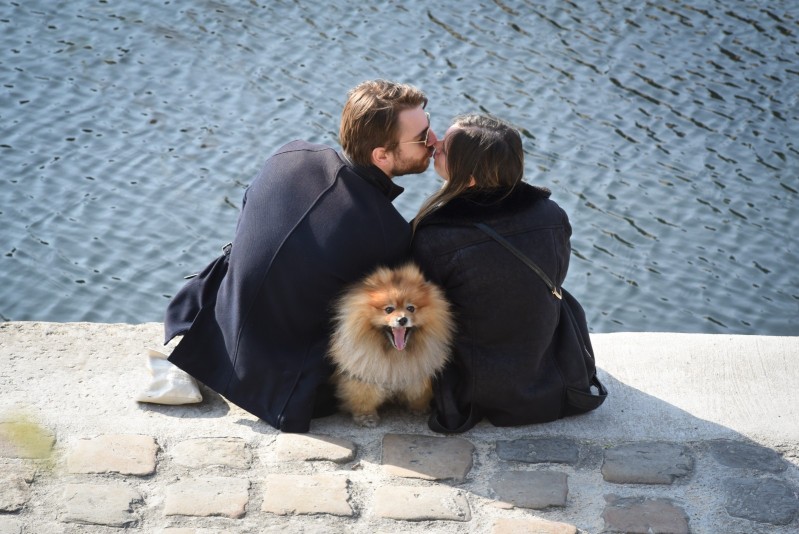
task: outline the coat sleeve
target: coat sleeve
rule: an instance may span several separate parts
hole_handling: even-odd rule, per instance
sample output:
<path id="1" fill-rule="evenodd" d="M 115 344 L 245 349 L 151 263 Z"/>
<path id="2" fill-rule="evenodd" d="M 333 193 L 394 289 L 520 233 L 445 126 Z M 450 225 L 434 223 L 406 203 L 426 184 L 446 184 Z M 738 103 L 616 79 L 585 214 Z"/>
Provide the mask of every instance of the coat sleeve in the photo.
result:
<path id="1" fill-rule="evenodd" d="M 428 421 L 429 428 L 436 432 L 445 433 L 462 433 L 473 427 L 482 417 L 478 407 L 467 401 L 472 396 L 464 370 L 458 358 L 451 358 L 443 370 L 437 376 L 433 384 L 434 396 L 433 409 Z M 451 255 L 442 250 L 436 237 L 435 227 L 418 228 L 411 245 L 413 259 L 417 263 L 427 279 L 441 287 L 446 295 L 450 279 L 450 273 L 454 268 Z"/>

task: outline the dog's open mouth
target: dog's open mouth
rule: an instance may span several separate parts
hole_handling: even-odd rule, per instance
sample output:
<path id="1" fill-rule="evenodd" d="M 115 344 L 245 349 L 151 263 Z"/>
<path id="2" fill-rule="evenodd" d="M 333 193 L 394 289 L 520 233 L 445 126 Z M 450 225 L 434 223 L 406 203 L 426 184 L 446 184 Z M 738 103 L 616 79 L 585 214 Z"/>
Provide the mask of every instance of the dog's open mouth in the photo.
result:
<path id="1" fill-rule="evenodd" d="M 386 327 L 385 330 L 386 334 L 394 348 L 400 351 L 404 350 L 410 337 L 413 327 Z"/>

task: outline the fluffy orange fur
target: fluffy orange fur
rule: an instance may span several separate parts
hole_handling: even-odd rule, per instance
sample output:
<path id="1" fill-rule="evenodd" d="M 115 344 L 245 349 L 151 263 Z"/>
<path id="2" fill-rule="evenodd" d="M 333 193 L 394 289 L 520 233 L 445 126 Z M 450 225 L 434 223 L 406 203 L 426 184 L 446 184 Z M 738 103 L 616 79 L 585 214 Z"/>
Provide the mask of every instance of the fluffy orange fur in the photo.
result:
<path id="1" fill-rule="evenodd" d="M 454 333 L 454 322 L 450 307 L 439 287 L 425 280 L 418 267 L 411 263 L 395 269 L 380 268 L 352 287 L 335 304 L 335 323 L 329 354 L 337 369 L 333 377 L 338 397 L 343 408 L 352 414 L 355 422 L 363 426 L 374 427 L 379 423 L 378 407 L 391 399 L 405 403 L 413 412 L 422 413 L 428 410 L 432 395 L 432 378 L 442 369 L 448 358 L 449 347 Z"/>

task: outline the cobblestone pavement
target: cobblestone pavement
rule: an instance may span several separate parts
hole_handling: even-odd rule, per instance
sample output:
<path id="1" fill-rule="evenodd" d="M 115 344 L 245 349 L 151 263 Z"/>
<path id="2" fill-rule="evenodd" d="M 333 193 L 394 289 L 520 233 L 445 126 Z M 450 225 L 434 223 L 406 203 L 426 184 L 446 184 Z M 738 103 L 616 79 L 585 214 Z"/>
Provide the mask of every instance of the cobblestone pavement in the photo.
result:
<path id="1" fill-rule="evenodd" d="M 374 533 L 416 532 L 557 533 L 597 532 L 714 533 L 793 533 L 799 531 L 799 462 L 796 444 L 787 439 L 766 446 L 746 435 L 685 415 L 679 429 L 642 433 L 603 431 L 603 410 L 623 409 L 609 402 L 594 414 L 543 425 L 500 430 L 484 423 L 465 435 L 443 436 L 429 432 L 423 419 L 389 408 L 378 429 L 360 429 L 343 414 L 315 421 L 310 434 L 282 434 L 204 388 L 204 403 L 190 406 L 139 405 L 131 401 L 140 385 L 141 354 L 157 335 L 156 326 L 92 325 L 43 325 L 0 325 L 3 367 L 0 376 L 0 534 L 49 533 L 163 532 L 173 534 L 239 532 Z M 662 407 L 663 426 L 673 424 L 675 416 Z M 605 375 L 613 396 L 621 386 Z M 646 416 L 659 415 L 649 407 Z"/>

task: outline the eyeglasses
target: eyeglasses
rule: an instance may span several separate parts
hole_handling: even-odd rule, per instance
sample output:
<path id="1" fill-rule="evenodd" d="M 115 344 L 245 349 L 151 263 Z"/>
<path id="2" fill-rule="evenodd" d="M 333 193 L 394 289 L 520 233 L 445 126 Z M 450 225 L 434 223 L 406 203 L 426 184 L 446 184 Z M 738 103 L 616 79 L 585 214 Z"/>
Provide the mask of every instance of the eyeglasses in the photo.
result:
<path id="1" fill-rule="evenodd" d="M 428 145 L 431 128 L 430 127 L 430 116 L 429 112 L 425 112 L 428 122 L 428 126 L 425 132 L 425 136 L 423 140 L 413 141 L 407 141 L 401 142 L 398 144 L 415 144 L 422 143 L 426 146 Z"/>

